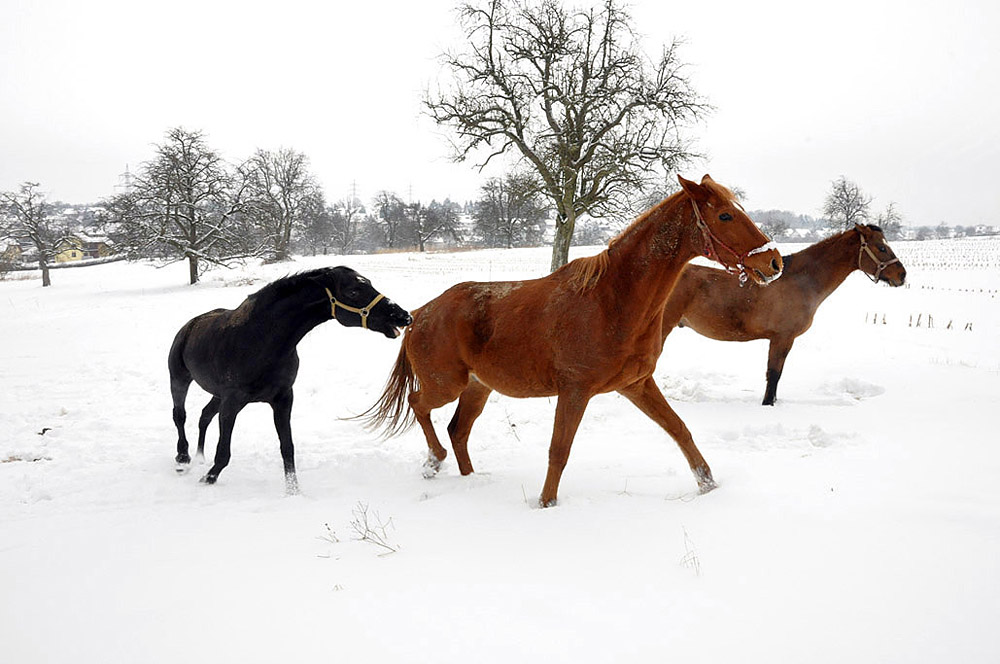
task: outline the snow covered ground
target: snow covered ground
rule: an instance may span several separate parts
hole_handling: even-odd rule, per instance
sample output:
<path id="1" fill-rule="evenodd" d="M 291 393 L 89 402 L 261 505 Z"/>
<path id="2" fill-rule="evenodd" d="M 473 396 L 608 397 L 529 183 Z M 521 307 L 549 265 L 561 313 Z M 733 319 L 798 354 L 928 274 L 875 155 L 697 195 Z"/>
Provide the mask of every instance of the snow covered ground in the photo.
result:
<path id="1" fill-rule="evenodd" d="M 909 288 L 876 287 L 856 272 L 820 309 L 813 328 L 792 348 L 774 409 L 762 407 L 766 343 L 717 343 L 682 329 L 670 335 L 656 378 L 712 467 L 721 488 L 702 497 L 675 443 L 616 394 L 594 398 L 581 426 L 553 510 L 534 507 L 545 473 L 554 400 L 493 397 L 473 432 L 470 449 L 477 474 L 462 478 L 450 456 L 438 478 L 425 481 L 419 472 L 426 448 L 419 428 L 383 442 L 342 417 L 360 412 L 377 398 L 399 347 L 397 341 L 329 322 L 303 340 L 293 423 L 302 496 L 285 497 L 279 452 L 268 406 L 251 404 L 237 420 L 231 464 L 214 487 L 197 483 L 205 467 L 177 476 L 166 369 L 166 352 L 177 327 L 202 310 L 235 306 L 271 278 L 316 265 L 347 263 L 406 308 L 415 308 L 459 280 L 527 278 L 545 273 L 547 249 L 299 259 L 295 264 L 210 272 L 199 286 L 185 286 L 186 265 L 112 264 L 53 273 L 53 288 L 41 289 L 38 279 L 0 281 L 0 662 L 35 662 L 664 662 L 687 658 L 723 662 L 1000 662 L 1000 652 L 1000 450 L 997 433 L 1000 385 L 1000 245 L 994 239 L 893 244 L 909 271 Z M 397 552 L 358 539 L 353 526 L 365 514 Z M 194 387 L 188 401 L 190 433 L 207 397 Z M 441 435 L 453 409 L 436 412 Z"/>

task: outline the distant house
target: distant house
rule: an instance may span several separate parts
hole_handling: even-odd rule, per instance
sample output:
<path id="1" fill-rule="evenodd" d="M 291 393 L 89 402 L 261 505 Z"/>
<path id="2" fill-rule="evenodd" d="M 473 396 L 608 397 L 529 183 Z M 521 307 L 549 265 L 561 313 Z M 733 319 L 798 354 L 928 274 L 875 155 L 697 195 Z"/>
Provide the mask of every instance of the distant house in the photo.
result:
<path id="1" fill-rule="evenodd" d="M 114 254 L 113 243 L 107 237 L 101 236 L 95 236 L 82 232 L 74 234 L 82 241 L 83 250 L 86 258 L 104 258 Z"/>
<path id="2" fill-rule="evenodd" d="M 84 232 L 77 232 L 61 241 L 56 247 L 54 262 L 59 263 L 88 259 L 105 258 L 113 253 L 111 241 L 104 237 L 90 235 Z"/>
<path id="3" fill-rule="evenodd" d="M 55 246 L 54 263 L 62 263 L 82 260 L 84 257 L 83 244 L 82 240 L 73 235 L 62 240 Z"/>
<path id="4" fill-rule="evenodd" d="M 22 257 L 22 250 L 20 244 L 16 240 L 9 238 L 0 238 L 0 264 L 11 266 L 20 264 Z"/>

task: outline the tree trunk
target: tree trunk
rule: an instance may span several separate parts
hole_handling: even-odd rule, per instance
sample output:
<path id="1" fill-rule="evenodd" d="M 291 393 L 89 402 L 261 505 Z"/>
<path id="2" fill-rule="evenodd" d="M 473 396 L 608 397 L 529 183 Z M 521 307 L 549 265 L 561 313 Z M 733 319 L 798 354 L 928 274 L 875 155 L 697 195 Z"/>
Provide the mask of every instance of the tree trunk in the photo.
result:
<path id="1" fill-rule="evenodd" d="M 39 259 L 39 267 L 41 271 L 42 275 L 42 286 L 47 287 L 51 285 L 50 272 L 48 264 L 44 259 Z"/>
<path id="2" fill-rule="evenodd" d="M 569 261 L 569 251 L 575 227 L 576 216 L 571 210 L 565 218 L 557 217 L 553 244 L 552 257 L 550 271 L 554 271 Z"/>
<path id="3" fill-rule="evenodd" d="M 198 268 L 198 257 L 194 255 L 188 255 L 189 267 L 189 282 L 192 286 L 197 283 L 199 279 Z"/>

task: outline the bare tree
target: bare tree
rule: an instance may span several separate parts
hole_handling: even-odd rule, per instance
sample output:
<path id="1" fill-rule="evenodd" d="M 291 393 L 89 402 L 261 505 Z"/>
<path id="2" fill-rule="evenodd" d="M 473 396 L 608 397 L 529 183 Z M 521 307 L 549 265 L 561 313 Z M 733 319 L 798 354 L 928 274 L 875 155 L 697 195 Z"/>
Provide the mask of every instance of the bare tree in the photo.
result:
<path id="1" fill-rule="evenodd" d="M 167 131 L 163 144 L 156 146 L 156 157 L 142 166 L 129 191 L 114 198 L 108 204 L 113 220 L 120 223 L 119 238 L 131 258 L 159 257 L 168 260 L 188 260 L 190 284 L 197 283 L 202 262 L 227 265 L 232 258 L 259 254 L 262 248 L 247 237 L 247 226 L 240 223 L 243 210 L 243 199 L 247 184 L 241 173 L 228 168 L 219 155 L 208 147 L 201 132 L 174 128 Z"/>
<path id="2" fill-rule="evenodd" d="M 875 222 L 878 226 L 882 228 L 884 235 L 888 240 L 896 240 L 902 238 L 902 224 L 903 218 L 901 213 L 897 210 L 895 202 L 890 202 L 887 206 L 885 210 L 877 215 Z"/>
<path id="3" fill-rule="evenodd" d="M 382 190 L 376 194 L 373 204 L 375 214 L 373 218 L 378 225 L 382 232 L 385 246 L 391 249 L 396 248 L 402 245 L 406 219 L 406 204 L 394 193 Z"/>
<path id="4" fill-rule="evenodd" d="M 0 237 L 8 235 L 15 239 L 29 241 L 35 250 L 40 271 L 41 270 L 43 288 L 51 285 L 49 266 L 57 254 L 60 243 L 68 237 L 68 230 L 57 223 L 51 212 L 44 194 L 38 190 L 40 184 L 33 182 L 23 182 L 17 192 L 0 192 L 0 211 L 7 220 L 0 220 Z"/>
<path id="5" fill-rule="evenodd" d="M 539 191 L 538 180 L 528 173 L 511 172 L 500 178 L 489 178 L 481 188 L 481 195 L 475 206 L 473 216 L 476 232 L 489 247 L 537 246 L 543 238 L 548 214 L 548 207 Z"/>
<path id="6" fill-rule="evenodd" d="M 766 211 L 760 211 L 752 213 L 752 217 L 760 229 L 768 236 L 779 242 L 795 224 L 796 218 L 794 214 L 788 212 L 776 210 L 770 210 Z"/>
<path id="7" fill-rule="evenodd" d="M 365 209 L 360 199 L 353 196 L 347 196 L 336 203 L 331 211 L 333 242 L 341 254 L 351 253 L 359 239 L 360 224 L 365 214 Z"/>
<path id="8" fill-rule="evenodd" d="M 321 190 L 309 170 L 308 158 L 302 153 L 288 148 L 283 148 L 276 151 L 258 150 L 243 166 L 248 186 L 244 209 L 252 224 L 260 229 L 262 237 L 269 247 L 270 259 L 275 262 L 285 261 L 289 259 L 293 231 L 301 230 L 309 218 L 319 215 L 323 210 Z"/>
<path id="9" fill-rule="evenodd" d="M 412 203 L 404 207 L 405 229 L 405 234 L 415 240 L 418 250 L 422 252 L 426 250 L 426 244 L 433 238 L 447 235 L 457 242 L 459 238 L 457 230 L 458 216 L 458 206 L 449 200 L 442 203 L 433 200 L 428 206 L 418 202 Z"/>
<path id="10" fill-rule="evenodd" d="M 850 228 L 857 224 L 867 223 L 870 217 L 871 196 L 866 195 L 856 183 L 849 181 L 842 175 L 840 178 L 832 183 L 831 190 L 826 199 L 822 210 L 824 215 L 834 223 L 845 228 Z"/>
<path id="11" fill-rule="evenodd" d="M 426 111 L 437 123 L 451 127 L 456 132 L 455 160 L 475 157 L 481 170 L 495 157 L 514 150 L 539 176 L 544 194 L 551 200 L 557 216 L 551 266 L 553 270 L 566 262 L 576 220 L 582 214 L 598 217 L 631 209 L 631 202 L 638 192 L 660 180 L 663 170 L 674 170 L 694 156 L 681 130 L 709 110 L 684 77 L 684 64 L 679 60 L 677 40 L 664 49 L 655 63 L 642 52 L 630 17 L 619 0 L 605 0 L 598 9 L 567 10 L 559 0 L 482 0 L 477 4 L 463 4 L 459 10 L 468 43 L 466 51 L 442 56 L 453 80 L 449 90 L 425 94 Z"/>

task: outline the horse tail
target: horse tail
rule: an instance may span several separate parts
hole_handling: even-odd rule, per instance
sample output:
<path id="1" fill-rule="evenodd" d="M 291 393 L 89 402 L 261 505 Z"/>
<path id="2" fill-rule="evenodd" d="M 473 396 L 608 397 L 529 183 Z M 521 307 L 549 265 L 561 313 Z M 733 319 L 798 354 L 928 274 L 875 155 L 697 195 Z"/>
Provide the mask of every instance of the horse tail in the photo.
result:
<path id="1" fill-rule="evenodd" d="M 375 404 L 366 411 L 357 417 L 363 421 L 369 430 L 382 429 L 385 437 L 397 436 L 410 428 L 415 422 L 415 417 L 408 400 L 416 385 L 416 380 L 407 354 L 406 345 L 404 340 L 392 371 L 388 378 L 383 392 Z"/>

